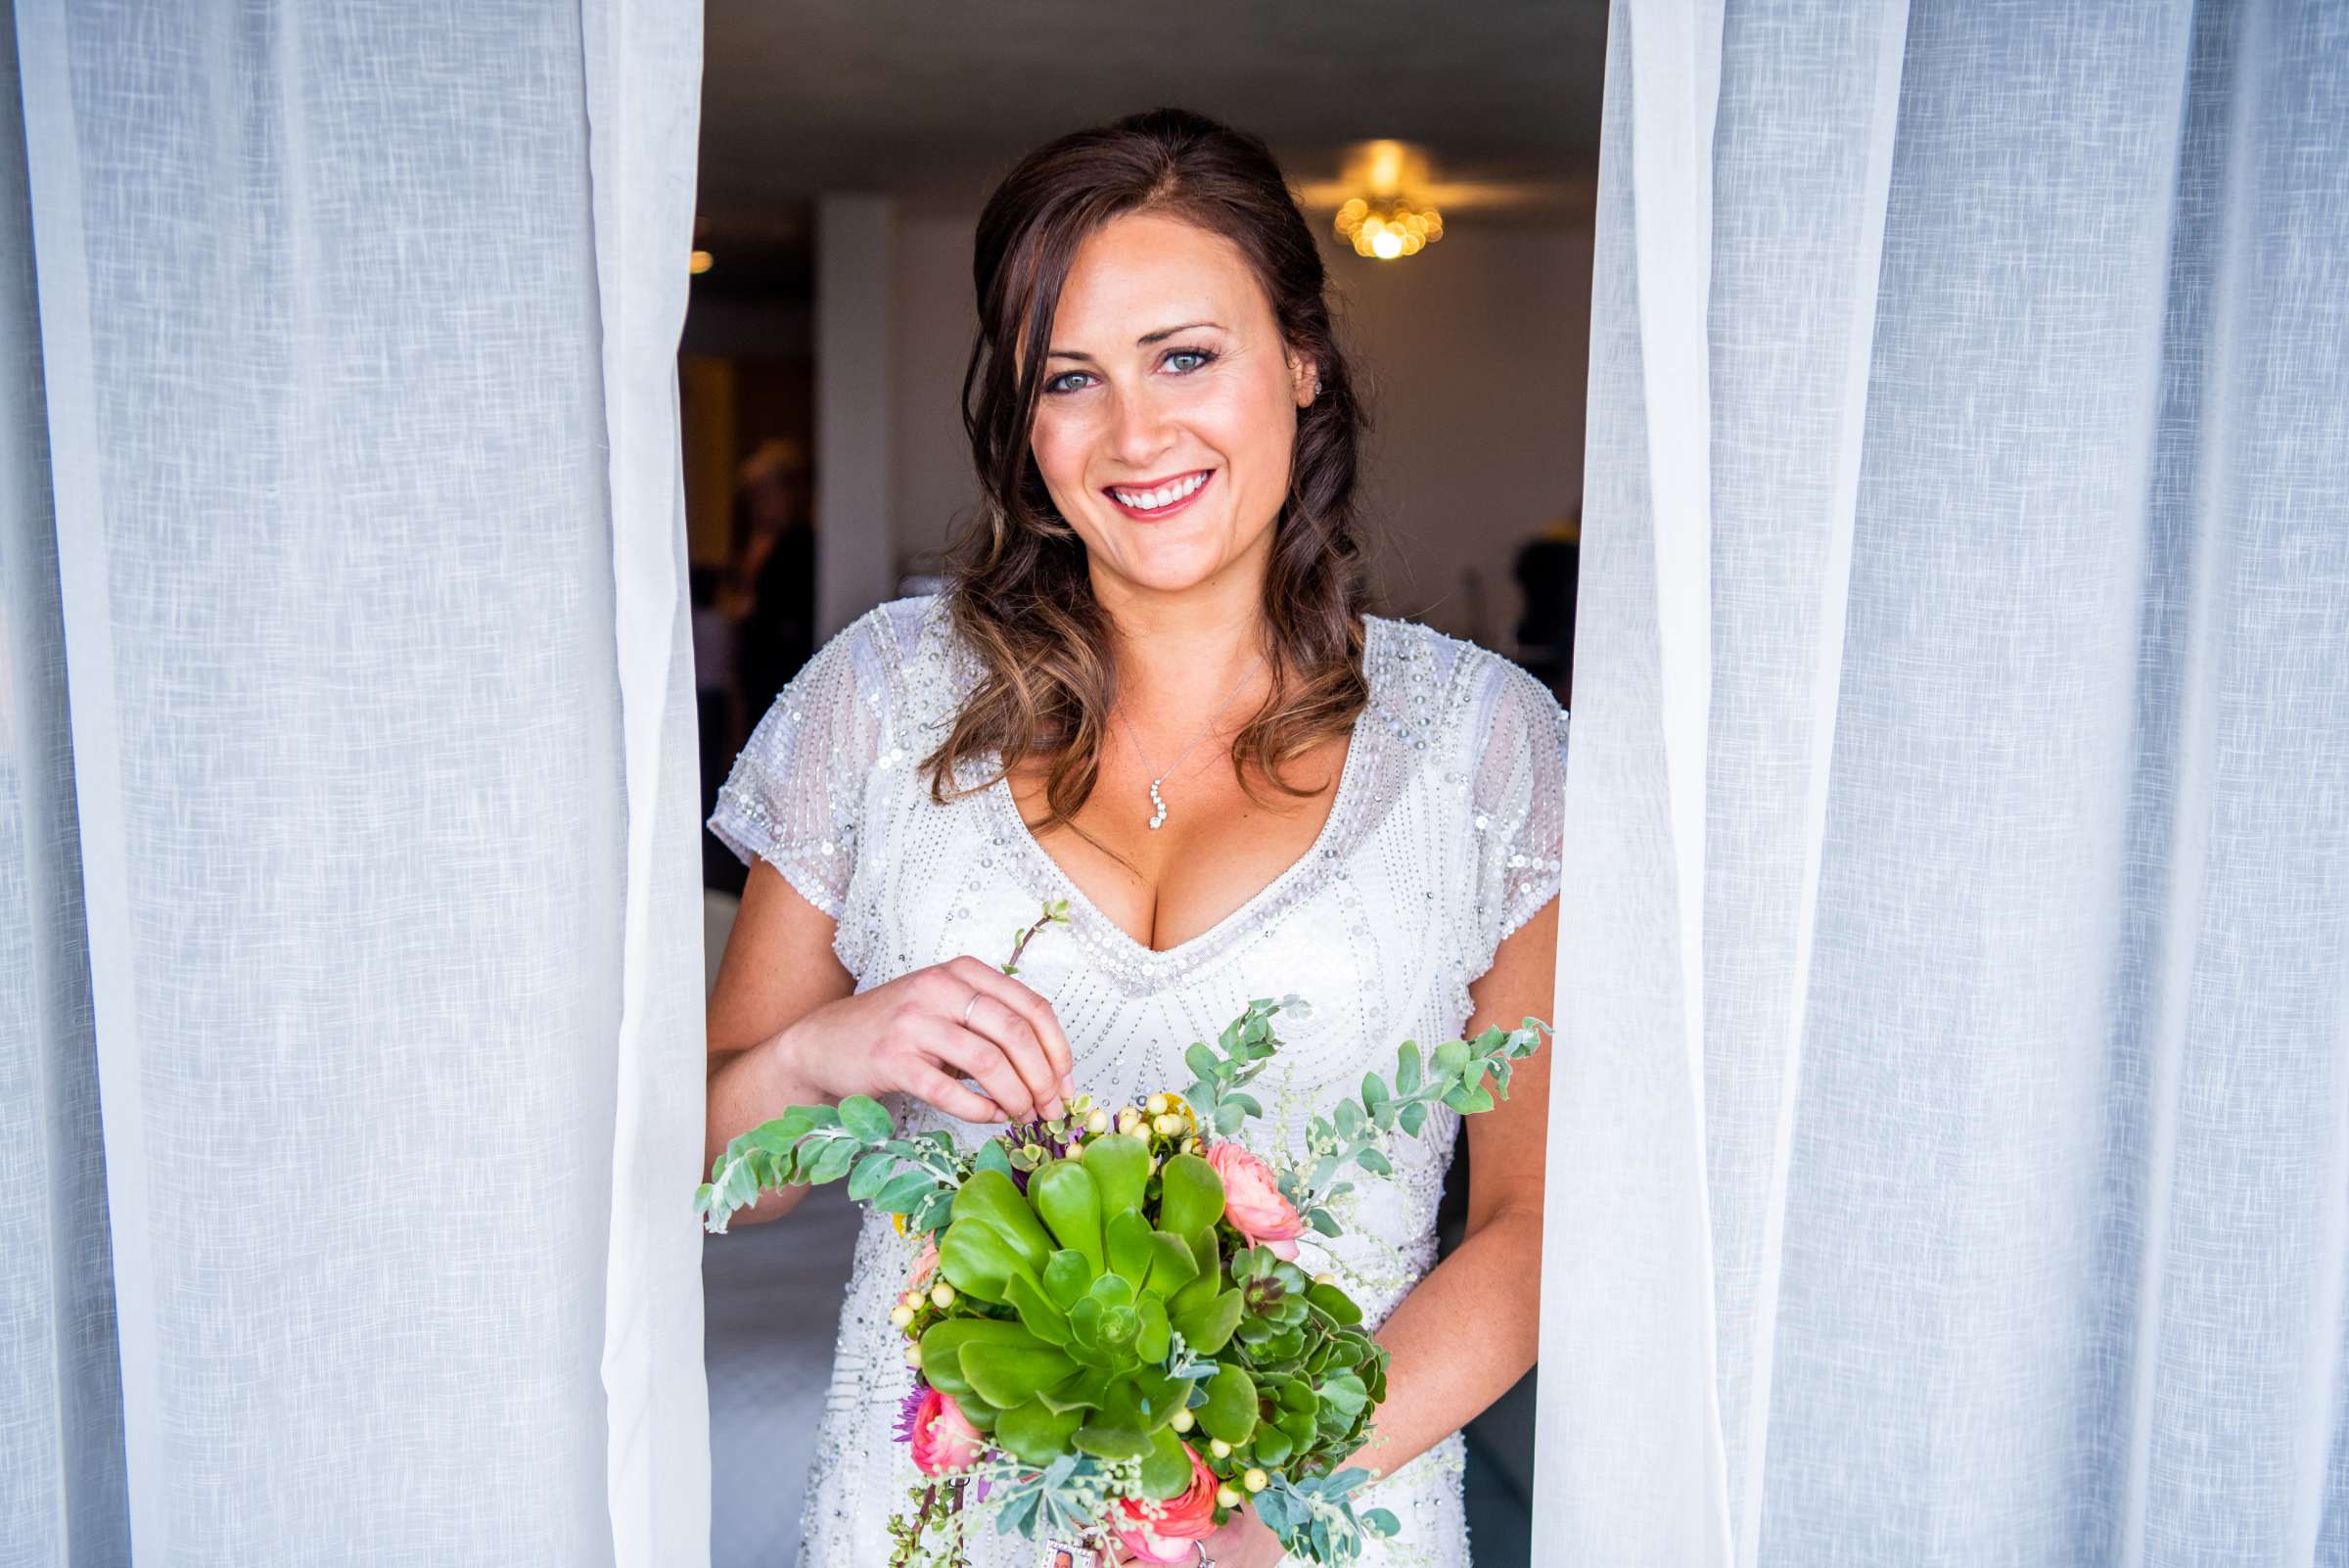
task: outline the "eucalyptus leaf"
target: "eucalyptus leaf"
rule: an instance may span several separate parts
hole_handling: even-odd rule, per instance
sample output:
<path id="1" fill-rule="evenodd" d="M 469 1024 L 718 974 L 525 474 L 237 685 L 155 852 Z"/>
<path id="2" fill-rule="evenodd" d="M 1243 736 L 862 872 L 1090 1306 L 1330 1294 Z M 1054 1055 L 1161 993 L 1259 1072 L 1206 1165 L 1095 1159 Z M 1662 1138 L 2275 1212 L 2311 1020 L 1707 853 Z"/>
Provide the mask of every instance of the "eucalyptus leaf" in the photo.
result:
<path id="1" fill-rule="evenodd" d="M 840 1125 L 859 1140 L 866 1143 L 877 1144 L 888 1140 L 894 1132 L 894 1127 L 887 1110 L 872 1098 L 861 1095 L 849 1095 L 842 1100 L 839 1107 Z"/>
<path id="2" fill-rule="evenodd" d="M 862 1202 L 870 1199 L 880 1191 L 896 1162 L 894 1155 L 879 1150 L 865 1154 L 856 1160 L 847 1185 L 847 1195 L 853 1201 Z"/>
<path id="3" fill-rule="evenodd" d="M 821 1184 L 839 1179 L 846 1174 L 858 1153 L 858 1143 L 844 1137 L 827 1140 L 820 1148 L 809 1167 L 807 1177 L 810 1184 Z"/>
<path id="4" fill-rule="evenodd" d="M 883 1213 L 911 1215 L 932 1193 L 944 1194 L 944 1190 L 929 1173 L 916 1169 L 902 1170 L 884 1184 L 874 1196 L 872 1205 Z"/>

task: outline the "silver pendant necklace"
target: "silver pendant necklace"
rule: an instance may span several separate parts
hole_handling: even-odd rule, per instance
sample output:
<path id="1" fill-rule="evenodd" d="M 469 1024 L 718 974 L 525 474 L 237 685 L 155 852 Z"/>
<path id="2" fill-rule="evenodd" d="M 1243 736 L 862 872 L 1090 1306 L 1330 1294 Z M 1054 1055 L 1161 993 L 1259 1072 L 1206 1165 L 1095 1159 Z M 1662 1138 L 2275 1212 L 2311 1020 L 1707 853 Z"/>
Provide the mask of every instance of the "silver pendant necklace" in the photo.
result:
<path id="1" fill-rule="evenodd" d="M 1157 772 L 1150 782 L 1148 793 L 1155 811 L 1146 824 L 1152 830 L 1159 830 L 1168 815 L 1161 789 L 1164 779 L 1179 768 L 1182 762 L 1213 726 L 1216 720 L 1228 707 L 1264 656 L 1260 653 L 1243 671 L 1239 681 L 1203 726 L 1200 732 L 1171 766 Z M 1153 765 L 1142 749 L 1129 717 L 1125 718 L 1130 743 L 1147 769 Z M 1119 716 L 1126 717 L 1121 708 Z"/>

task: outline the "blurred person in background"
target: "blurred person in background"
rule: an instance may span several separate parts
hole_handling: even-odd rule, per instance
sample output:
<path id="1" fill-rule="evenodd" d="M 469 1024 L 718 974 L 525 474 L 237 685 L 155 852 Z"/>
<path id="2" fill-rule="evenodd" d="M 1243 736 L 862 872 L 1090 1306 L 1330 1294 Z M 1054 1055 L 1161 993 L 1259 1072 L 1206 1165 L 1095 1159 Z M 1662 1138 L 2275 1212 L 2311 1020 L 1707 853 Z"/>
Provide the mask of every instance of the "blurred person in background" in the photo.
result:
<path id="1" fill-rule="evenodd" d="M 720 608 L 735 626 L 734 649 L 739 715 L 763 714 L 786 683 L 813 654 L 814 558 L 810 478 L 806 449 L 794 438 L 773 436 L 760 443 L 738 469 L 729 567 Z M 729 733 L 730 753 L 743 737 L 737 729 Z"/>

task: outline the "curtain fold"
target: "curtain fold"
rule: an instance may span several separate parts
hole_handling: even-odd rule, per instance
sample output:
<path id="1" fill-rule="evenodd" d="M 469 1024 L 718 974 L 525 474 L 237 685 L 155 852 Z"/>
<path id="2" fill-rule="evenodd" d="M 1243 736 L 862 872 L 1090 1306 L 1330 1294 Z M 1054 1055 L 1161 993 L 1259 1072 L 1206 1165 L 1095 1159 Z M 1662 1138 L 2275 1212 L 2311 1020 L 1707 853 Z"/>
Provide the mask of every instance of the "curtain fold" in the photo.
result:
<path id="1" fill-rule="evenodd" d="M 2349 16 L 2324 4 L 1760 3 L 1616 6 L 1602 145 L 1577 708 L 1550 1155 L 1536 1540 L 1551 1563 L 2349 1562 L 2343 1265 L 2349 1242 Z M 1692 102 L 1713 117 L 1686 166 Z"/>
<path id="2" fill-rule="evenodd" d="M 37 297 L 37 338 L 5 344 L 10 384 L 38 395 L 6 455 L 51 453 L 45 494 L 10 462 L 8 817 L 0 889 L 28 918 L 0 962 L 42 983 L 0 1037 L 0 1074 L 43 1084 L 47 1136 L 8 1144 L 0 1215 L 12 1242 L 0 1378 L 58 1389 L 0 1431 L 0 1484 L 53 1521 L 15 1562 L 522 1561 L 626 1565 L 706 1561 L 708 1499 L 693 1186 L 702 1114 L 696 798 L 673 378 L 689 234 L 701 27 L 685 4 L 94 4 L 19 0 L 23 157 L 10 277 Z"/>
<path id="3" fill-rule="evenodd" d="M 120 1361 L 116 1341 L 91 986 L 74 807 L 56 531 L 14 28 L 0 30 L 0 1520 L 7 1520 L 7 1562 L 128 1561 L 129 1545 Z"/>

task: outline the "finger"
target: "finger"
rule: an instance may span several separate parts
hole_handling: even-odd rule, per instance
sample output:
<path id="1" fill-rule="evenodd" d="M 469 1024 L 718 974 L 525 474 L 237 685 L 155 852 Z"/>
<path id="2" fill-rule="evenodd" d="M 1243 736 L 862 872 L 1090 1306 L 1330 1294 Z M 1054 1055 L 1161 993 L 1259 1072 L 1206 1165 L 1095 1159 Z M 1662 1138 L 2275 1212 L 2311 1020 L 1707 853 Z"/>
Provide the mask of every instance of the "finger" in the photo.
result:
<path id="1" fill-rule="evenodd" d="M 935 1020 L 936 1033 L 923 1042 L 926 1054 L 976 1082 L 1012 1122 L 1032 1120 L 1036 1113 L 1026 1083 L 996 1041 L 944 1020 Z"/>
<path id="2" fill-rule="evenodd" d="M 969 1021 L 965 1027 L 993 1042 L 1019 1073 L 1038 1115 L 1057 1116 L 1065 1110 L 1055 1072 L 1044 1047 L 1027 1017 L 990 992 L 981 991 L 969 1008 Z"/>
<path id="3" fill-rule="evenodd" d="M 1022 1017 L 1043 1055 L 1048 1079 L 1047 1095 L 1074 1093 L 1073 1049 L 1049 1002 L 1034 989 L 976 958 L 954 964 L 955 975 L 993 997 Z"/>
<path id="4" fill-rule="evenodd" d="M 925 1063 L 906 1072 L 903 1088 L 944 1114 L 975 1124 L 986 1124 L 1009 1120 L 997 1105 L 957 1082 L 942 1071 Z"/>

